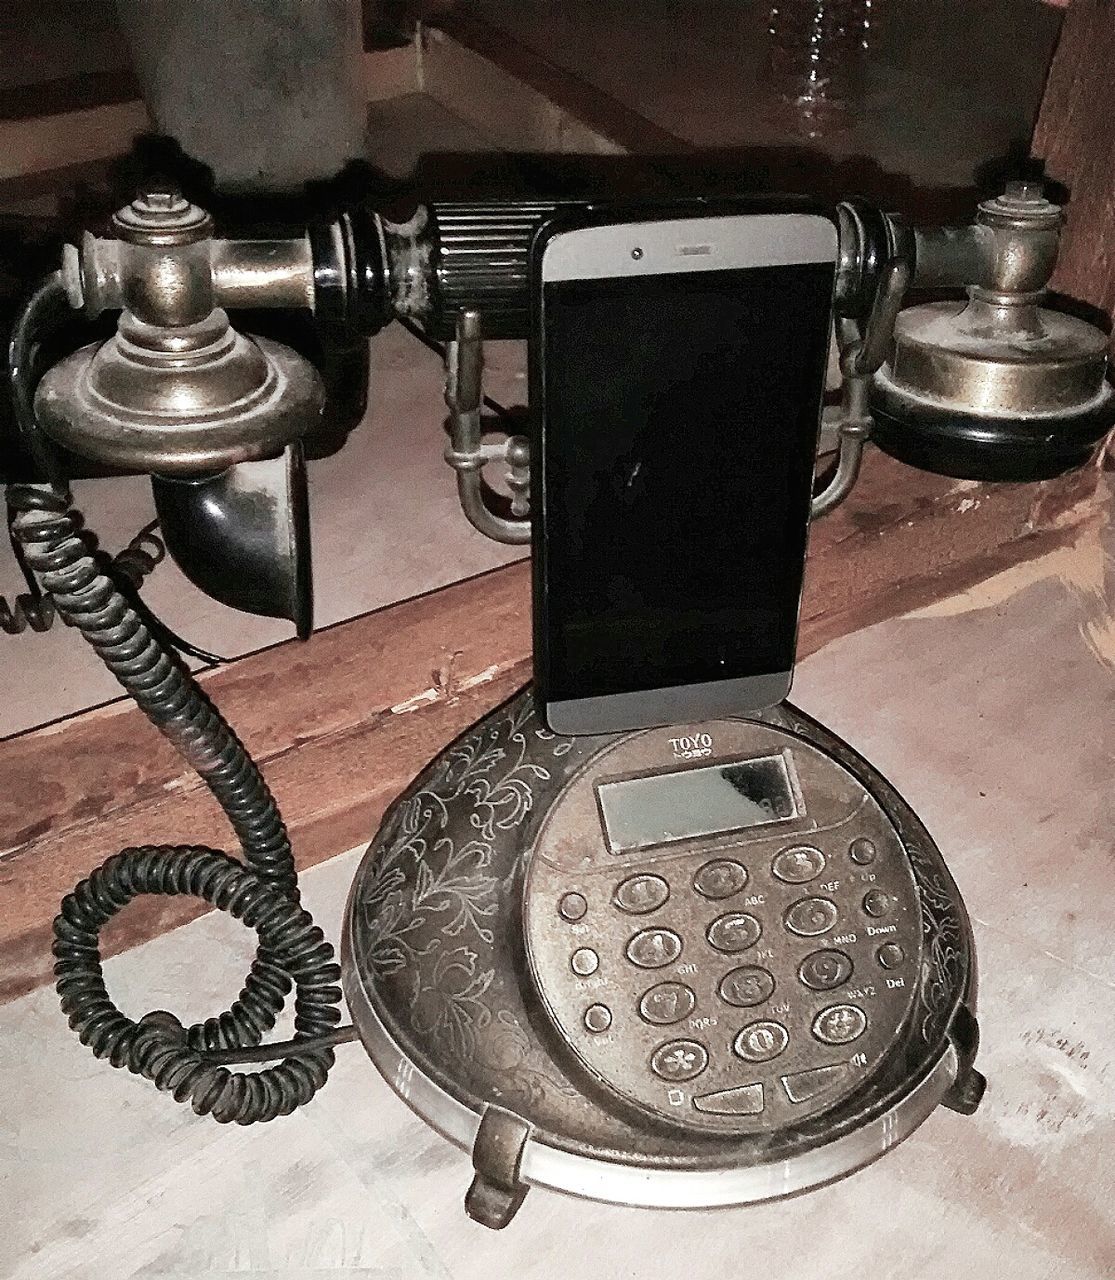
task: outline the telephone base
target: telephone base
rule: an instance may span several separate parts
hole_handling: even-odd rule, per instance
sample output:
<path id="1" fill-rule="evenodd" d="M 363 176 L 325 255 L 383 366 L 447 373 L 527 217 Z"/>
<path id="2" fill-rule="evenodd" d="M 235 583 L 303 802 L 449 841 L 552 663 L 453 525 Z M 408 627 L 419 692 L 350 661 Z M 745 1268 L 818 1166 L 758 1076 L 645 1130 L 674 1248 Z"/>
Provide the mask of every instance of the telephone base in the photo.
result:
<path id="1" fill-rule="evenodd" d="M 390 1086 L 422 1119 L 473 1156 L 476 1175 L 466 1202 L 471 1217 L 497 1229 L 512 1219 L 530 1184 L 629 1206 L 702 1208 L 747 1204 L 801 1192 L 849 1174 L 904 1140 L 939 1104 L 969 1113 L 983 1091 L 974 1067 L 973 952 L 964 906 L 931 837 L 890 784 L 841 741 L 787 703 L 756 716 L 638 734 L 568 739 L 544 728 L 525 690 L 450 745 L 391 808 L 353 880 L 342 939 L 342 982 L 360 1039 Z M 684 839 L 614 852 L 601 829 L 600 792 L 633 776 L 640 786 L 732 782 L 689 815 Z M 792 800 L 753 830 L 707 832 L 700 822 L 756 779 L 777 776 L 767 743 L 781 743 Z M 624 767 L 651 759 L 662 743 L 709 738 L 703 759 L 652 771 Z M 726 862 L 725 848 L 749 878 L 747 889 L 710 882 L 707 860 Z M 666 905 L 612 889 L 615 880 L 670 883 Z M 677 933 L 685 954 L 643 955 L 634 938 Z M 838 922 L 802 913 L 802 893 L 828 898 Z M 661 988 L 686 990 L 682 1016 L 662 1003 Z M 743 970 L 767 972 L 775 994 L 740 978 Z M 654 810 L 640 802 L 614 819 L 621 825 Z M 725 922 L 762 931 L 755 945 Z M 827 867 L 809 886 L 794 878 L 815 875 L 810 856 Z M 851 978 L 830 958 L 838 951 L 856 970 Z M 793 850 L 791 860 L 770 852 L 782 842 Z"/>

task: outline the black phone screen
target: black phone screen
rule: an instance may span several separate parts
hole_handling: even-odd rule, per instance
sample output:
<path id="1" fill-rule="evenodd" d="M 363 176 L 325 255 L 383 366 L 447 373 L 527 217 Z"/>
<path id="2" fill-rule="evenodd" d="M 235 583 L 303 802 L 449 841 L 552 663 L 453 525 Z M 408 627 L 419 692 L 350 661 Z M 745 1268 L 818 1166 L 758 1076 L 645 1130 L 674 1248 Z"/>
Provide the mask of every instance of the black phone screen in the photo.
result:
<path id="1" fill-rule="evenodd" d="M 784 672 L 793 667 L 815 453 L 828 345 L 834 264 L 811 264 L 555 282 L 543 285 L 542 510 L 540 680 L 546 700 L 576 699 Z"/>

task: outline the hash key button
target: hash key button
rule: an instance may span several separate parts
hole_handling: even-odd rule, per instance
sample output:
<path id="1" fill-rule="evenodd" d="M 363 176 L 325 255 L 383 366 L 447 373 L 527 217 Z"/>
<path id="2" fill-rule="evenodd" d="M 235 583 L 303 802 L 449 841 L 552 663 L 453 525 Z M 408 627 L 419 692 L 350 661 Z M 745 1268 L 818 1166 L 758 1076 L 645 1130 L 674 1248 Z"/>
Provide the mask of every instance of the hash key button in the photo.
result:
<path id="1" fill-rule="evenodd" d="M 843 1004 L 829 1007 L 821 1011 L 814 1020 L 812 1028 L 814 1036 L 824 1043 L 832 1045 L 844 1045 L 856 1039 L 866 1030 L 867 1018 L 862 1009 L 850 1004 Z"/>

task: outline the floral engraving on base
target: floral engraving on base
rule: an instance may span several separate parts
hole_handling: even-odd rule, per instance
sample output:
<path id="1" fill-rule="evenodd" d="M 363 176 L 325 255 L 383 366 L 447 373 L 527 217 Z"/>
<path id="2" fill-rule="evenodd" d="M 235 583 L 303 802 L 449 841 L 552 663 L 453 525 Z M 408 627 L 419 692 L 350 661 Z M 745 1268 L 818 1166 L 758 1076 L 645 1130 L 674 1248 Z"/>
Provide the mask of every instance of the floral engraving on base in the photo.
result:
<path id="1" fill-rule="evenodd" d="M 460 1060 L 495 1050 L 516 1066 L 524 1055 L 513 1044 L 525 1038 L 513 1013 L 489 1004 L 495 973 L 492 959 L 501 904 L 514 883 L 526 848 L 518 849 L 509 871 L 502 871 L 506 856 L 497 860 L 497 845 L 523 826 L 535 806 L 537 785 L 551 781 L 551 770 L 529 758 L 532 738 L 546 743 L 548 756 L 559 759 L 573 744 L 532 725 L 533 711 L 529 697 L 522 697 L 448 749 L 412 792 L 393 807 L 377 839 L 378 855 L 357 907 L 361 952 L 372 969 L 382 977 L 397 974 L 410 978 L 410 1019 L 414 1032 Z M 509 1041 L 502 1050 L 481 1036 L 495 1017 Z"/>
<path id="2" fill-rule="evenodd" d="M 922 908 L 922 929 L 924 946 L 929 959 L 929 970 L 919 987 L 919 1001 L 923 1010 L 920 1023 L 921 1037 L 930 1044 L 948 1029 L 944 1022 L 963 987 L 967 955 L 963 926 L 953 894 L 942 878 L 934 860 L 917 844 L 908 841 L 906 847 L 919 889 Z"/>

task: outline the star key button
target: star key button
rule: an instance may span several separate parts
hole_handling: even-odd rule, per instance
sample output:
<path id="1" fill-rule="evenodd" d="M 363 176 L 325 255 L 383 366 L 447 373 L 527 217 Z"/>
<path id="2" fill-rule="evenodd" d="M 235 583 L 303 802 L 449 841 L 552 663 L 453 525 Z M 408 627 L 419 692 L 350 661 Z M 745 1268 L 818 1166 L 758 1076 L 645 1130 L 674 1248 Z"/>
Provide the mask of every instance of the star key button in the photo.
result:
<path id="1" fill-rule="evenodd" d="M 662 1079 L 673 1082 L 685 1081 L 695 1077 L 705 1070 L 708 1064 L 708 1052 L 702 1044 L 694 1040 L 681 1039 L 663 1043 L 651 1055 L 650 1063 L 652 1071 Z"/>

